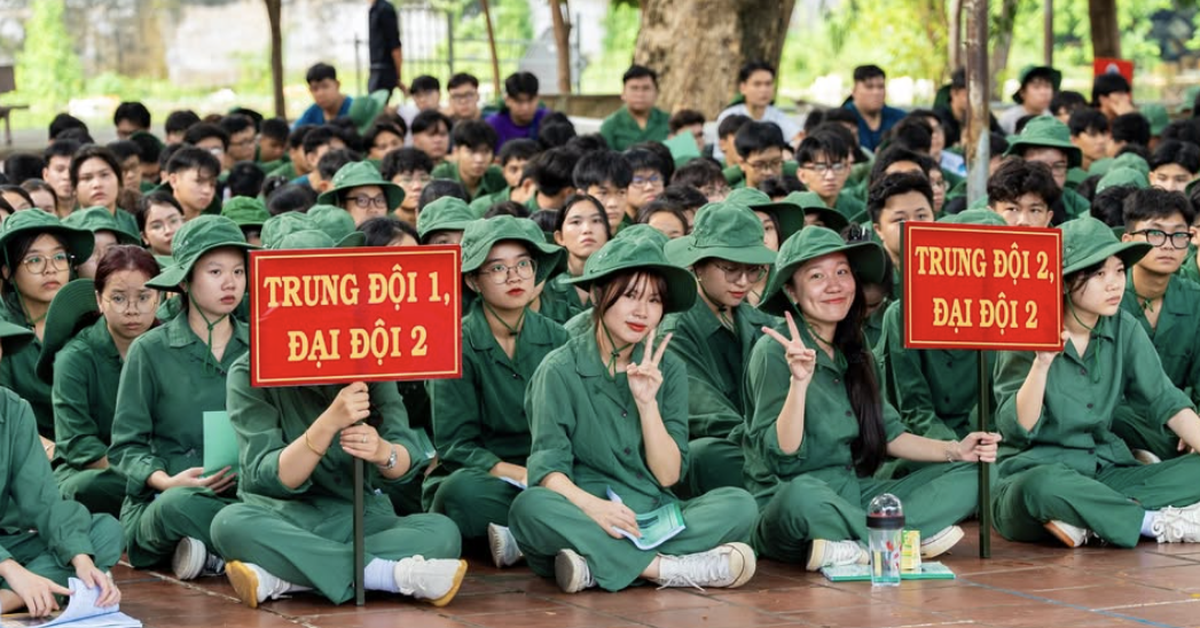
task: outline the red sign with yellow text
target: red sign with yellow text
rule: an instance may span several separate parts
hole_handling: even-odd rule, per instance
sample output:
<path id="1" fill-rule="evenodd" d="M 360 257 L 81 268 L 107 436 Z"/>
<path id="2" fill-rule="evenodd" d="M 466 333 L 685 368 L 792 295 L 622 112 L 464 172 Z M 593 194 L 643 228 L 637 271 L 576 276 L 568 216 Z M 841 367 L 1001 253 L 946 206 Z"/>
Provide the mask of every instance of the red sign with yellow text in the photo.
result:
<path id="1" fill-rule="evenodd" d="M 905 348 L 922 349 L 1007 350 L 1060 351 L 1062 344 L 1062 241 L 1059 229 L 911 222 L 904 225 L 903 319 Z"/>
<path id="2" fill-rule="evenodd" d="M 357 381 L 417 380 L 461 377 L 461 260 L 458 246 L 257 251 L 251 252 L 251 356 L 252 386 L 277 386 L 341 384 Z"/>

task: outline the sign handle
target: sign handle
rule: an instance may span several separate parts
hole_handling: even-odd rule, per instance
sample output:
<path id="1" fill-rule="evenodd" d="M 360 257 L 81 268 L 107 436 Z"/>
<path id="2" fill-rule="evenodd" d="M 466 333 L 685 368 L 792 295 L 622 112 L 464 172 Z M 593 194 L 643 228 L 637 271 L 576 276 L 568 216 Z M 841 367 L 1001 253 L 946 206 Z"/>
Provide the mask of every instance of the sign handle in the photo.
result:
<path id="1" fill-rule="evenodd" d="M 354 493 L 353 514 L 353 536 L 355 604 L 359 606 L 365 606 L 365 593 L 364 582 L 365 572 L 364 507 L 364 461 L 356 457 L 353 462 L 353 489 Z"/>
<path id="2" fill-rule="evenodd" d="M 979 482 L 979 517 L 980 527 L 979 552 L 980 558 L 990 558 L 991 554 L 990 536 L 992 525 L 992 505 L 990 497 L 990 463 L 978 462 Z M 978 430 L 982 432 L 989 432 L 990 416 L 990 406 L 988 361 L 986 351 L 978 351 L 979 373 Z"/>

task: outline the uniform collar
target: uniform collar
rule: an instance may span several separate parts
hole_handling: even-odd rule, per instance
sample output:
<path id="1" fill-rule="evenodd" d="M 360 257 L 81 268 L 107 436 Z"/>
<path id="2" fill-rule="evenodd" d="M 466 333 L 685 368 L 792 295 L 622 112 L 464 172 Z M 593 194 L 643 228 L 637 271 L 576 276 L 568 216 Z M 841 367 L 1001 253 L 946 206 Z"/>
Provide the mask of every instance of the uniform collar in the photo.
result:
<path id="1" fill-rule="evenodd" d="M 587 332 L 575 336 L 570 341 L 576 355 L 576 372 L 583 377 L 598 377 L 607 378 L 607 364 L 611 356 L 601 355 L 594 331 L 594 327 L 589 325 Z M 640 343 L 634 347 L 630 360 L 634 362 L 640 362 L 644 349 L 644 343 Z"/>
<path id="2" fill-rule="evenodd" d="M 204 344 L 203 339 L 199 338 L 191 328 L 187 320 L 187 314 L 183 309 L 166 324 L 169 347 L 178 348 L 194 343 Z M 245 326 L 230 314 L 229 320 L 233 326 L 232 339 L 240 341 L 244 345 L 248 345 L 248 333 Z"/>

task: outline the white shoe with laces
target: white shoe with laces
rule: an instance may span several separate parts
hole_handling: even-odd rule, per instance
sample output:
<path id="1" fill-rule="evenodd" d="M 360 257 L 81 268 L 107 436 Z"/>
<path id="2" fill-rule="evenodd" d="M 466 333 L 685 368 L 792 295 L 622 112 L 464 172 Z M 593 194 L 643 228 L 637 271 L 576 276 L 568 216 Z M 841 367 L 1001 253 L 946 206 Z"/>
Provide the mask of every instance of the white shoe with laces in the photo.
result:
<path id="1" fill-rule="evenodd" d="M 653 580 L 662 588 L 671 587 L 694 587 L 701 590 L 705 587 L 722 588 L 736 588 L 742 586 L 752 578 L 756 569 L 756 558 L 752 549 L 745 543 L 735 542 L 721 545 L 709 551 L 679 556 L 659 555 L 659 577 Z"/>
<path id="2" fill-rule="evenodd" d="M 509 528 L 490 522 L 487 527 L 487 534 L 490 552 L 494 563 L 497 568 L 502 568 L 511 566 L 522 560 L 524 556 L 519 547 Z"/>
<path id="3" fill-rule="evenodd" d="M 427 601 L 436 607 L 444 606 L 450 602 L 458 591 L 467 570 L 467 561 L 459 559 L 425 559 L 420 555 L 398 560 L 393 572 L 397 587 L 401 593 L 419 599 Z"/>
<path id="4" fill-rule="evenodd" d="M 590 572 L 586 559 L 571 549 L 562 549 L 557 554 L 555 560 L 555 576 L 556 582 L 562 591 L 566 593 L 576 593 L 587 588 L 595 587 L 596 583 Z"/>
<path id="5" fill-rule="evenodd" d="M 1158 514 L 1151 526 L 1152 531 L 1156 534 L 1158 543 L 1193 543 L 1200 542 L 1200 502 L 1183 508 L 1165 507 Z"/>
<path id="6" fill-rule="evenodd" d="M 835 566 L 843 566 L 859 564 L 868 564 L 870 560 L 870 555 L 862 544 L 855 540 L 833 541 L 821 539 L 814 539 L 811 544 L 810 556 L 806 566 L 806 570 L 814 572 L 826 567 Z"/>
<path id="7" fill-rule="evenodd" d="M 176 577 L 181 580 L 190 580 L 204 576 L 219 576 L 225 574 L 225 563 L 223 559 L 210 551 L 201 540 L 190 537 L 185 537 L 178 543 L 172 559 L 172 569 Z"/>
<path id="8" fill-rule="evenodd" d="M 1093 531 L 1058 520 L 1052 520 L 1045 523 L 1044 527 L 1067 547 L 1074 548 L 1080 547 L 1092 540 L 1098 538 Z"/>
<path id="9" fill-rule="evenodd" d="M 958 526 L 954 525 L 943 529 L 927 539 L 922 541 L 920 545 L 920 552 L 922 559 L 930 559 L 941 555 L 947 552 L 966 536 L 962 529 Z"/>

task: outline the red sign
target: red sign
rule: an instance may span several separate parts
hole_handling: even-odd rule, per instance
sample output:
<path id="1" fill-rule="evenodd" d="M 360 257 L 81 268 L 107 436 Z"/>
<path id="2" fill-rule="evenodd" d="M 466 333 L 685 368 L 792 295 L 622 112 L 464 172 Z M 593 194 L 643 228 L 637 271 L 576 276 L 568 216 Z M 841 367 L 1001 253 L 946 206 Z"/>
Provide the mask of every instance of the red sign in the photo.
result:
<path id="1" fill-rule="evenodd" d="M 253 386 L 277 386 L 341 384 L 357 381 L 387 381 L 461 377 L 461 250 L 456 246 L 425 246 L 421 247 L 257 251 L 251 252 L 251 369 Z"/>
<path id="2" fill-rule="evenodd" d="M 905 347 L 919 349 L 1019 350 L 1060 351 L 1062 344 L 1062 241 L 1059 229 L 912 222 L 904 224 L 903 314 Z"/>
<path id="3" fill-rule="evenodd" d="M 1132 86 L 1134 75 L 1134 63 L 1128 60 L 1111 58 L 1094 58 L 1093 63 L 1094 76 L 1098 76 L 1106 73 L 1116 73 L 1122 75 Z"/>

